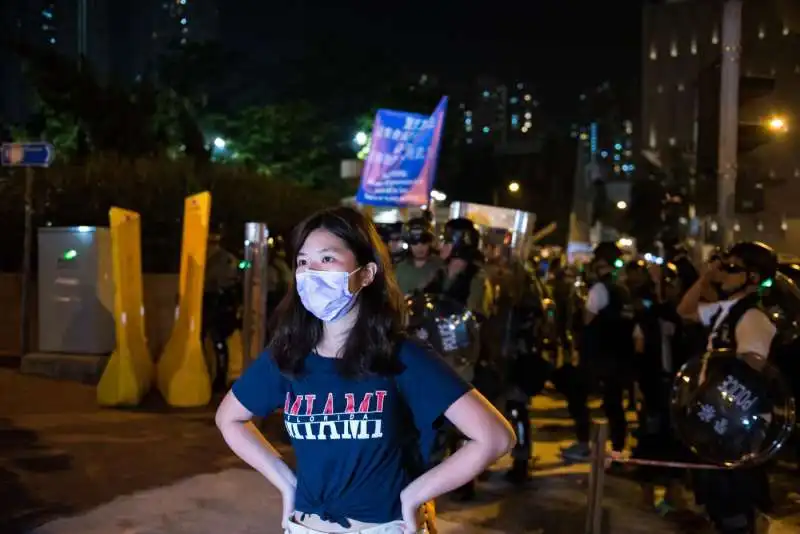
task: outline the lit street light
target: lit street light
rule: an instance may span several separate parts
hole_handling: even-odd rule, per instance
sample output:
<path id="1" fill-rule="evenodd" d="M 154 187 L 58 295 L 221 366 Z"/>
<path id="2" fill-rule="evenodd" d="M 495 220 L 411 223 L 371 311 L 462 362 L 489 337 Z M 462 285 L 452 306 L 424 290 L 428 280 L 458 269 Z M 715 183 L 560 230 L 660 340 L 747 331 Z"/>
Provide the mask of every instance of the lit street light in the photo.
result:
<path id="1" fill-rule="evenodd" d="M 516 193 L 520 191 L 520 186 L 518 182 L 514 181 L 512 181 L 512 182 L 508 184 L 508 191 L 512 193 Z"/>
<path id="2" fill-rule="evenodd" d="M 786 119 L 782 117 L 778 116 L 773 116 L 768 119 L 767 124 L 768 129 L 774 132 L 782 133 L 788 131 L 788 125 Z"/>
<path id="3" fill-rule="evenodd" d="M 628 207 L 626 202 L 624 201 L 618 201 L 616 205 L 616 207 L 620 210 L 624 210 Z"/>
<path id="4" fill-rule="evenodd" d="M 220 137 L 216 137 L 213 143 L 216 148 L 221 150 L 225 149 L 226 145 L 226 141 Z"/>
<path id="5" fill-rule="evenodd" d="M 362 147 L 366 145 L 368 141 L 368 137 L 366 133 L 361 131 L 355 135 L 354 140 L 355 144 Z"/>

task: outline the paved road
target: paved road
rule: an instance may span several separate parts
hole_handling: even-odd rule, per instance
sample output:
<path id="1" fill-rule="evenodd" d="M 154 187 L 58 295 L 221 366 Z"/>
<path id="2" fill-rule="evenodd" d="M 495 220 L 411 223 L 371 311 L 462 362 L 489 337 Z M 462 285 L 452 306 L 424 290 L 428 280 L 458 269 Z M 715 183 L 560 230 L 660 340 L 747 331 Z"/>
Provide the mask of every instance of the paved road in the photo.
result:
<path id="1" fill-rule="evenodd" d="M 21 376 L 12 370 L 0 369 L 0 462 L 0 533 L 85 534 L 269 533 L 279 531 L 277 494 L 260 478 L 229 453 L 212 422 L 212 409 L 173 412 L 154 401 L 136 411 L 102 410 L 94 405 L 94 389 L 82 385 Z M 539 464 L 534 481 L 524 489 L 510 487 L 501 479 L 506 458 L 494 466 L 475 501 L 467 504 L 441 499 L 438 505 L 442 532 L 575 534 L 582 532 L 587 466 L 563 466 L 557 459 L 558 444 L 568 443 L 570 428 L 562 403 L 543 397 L 535 401 Z M 609 478 L 605 502 L 610 532 L 655 534 L 687 531 L 685 527 L 662 519 L 651 512 L 639 509 L 635 485 L 623 478 Z M 266 435 L 278 436 L 280 421 L 273 419 L 266 422 Z M 291 452 L 285 445 L 282 449 L 291 460 Z M 799 525 L 786 532 L 800 532 Z"/>

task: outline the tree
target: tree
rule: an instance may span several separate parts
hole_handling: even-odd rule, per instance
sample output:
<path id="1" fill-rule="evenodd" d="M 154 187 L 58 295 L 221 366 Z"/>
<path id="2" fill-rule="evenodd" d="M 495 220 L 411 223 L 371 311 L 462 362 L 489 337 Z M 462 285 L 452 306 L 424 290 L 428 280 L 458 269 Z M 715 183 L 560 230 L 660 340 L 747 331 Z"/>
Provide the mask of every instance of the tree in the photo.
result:
<path id="1" fill-rule="evenodd" d="M 339 138 L 338 129 L 328 122 L 319 110 L 306 101 L 298 101 L 279 105 L 272 105 L 247 108 L 228 118 L 218 116 L 214 128 L 226 142 L 224 158 L 268 176 L 288 178 L 299 184 L 314 187 L 322 187 L 338 179 L 338 163 L 346 143 Z"/>

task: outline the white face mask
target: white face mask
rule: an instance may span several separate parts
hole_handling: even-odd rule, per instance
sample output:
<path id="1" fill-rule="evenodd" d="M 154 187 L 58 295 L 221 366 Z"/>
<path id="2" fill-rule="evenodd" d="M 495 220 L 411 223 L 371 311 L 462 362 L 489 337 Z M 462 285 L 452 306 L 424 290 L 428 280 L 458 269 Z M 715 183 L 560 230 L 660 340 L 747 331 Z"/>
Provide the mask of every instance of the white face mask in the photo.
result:
<path id="1" fill-rule="evenodd" d="M 335 321 L 343 316 L 352 309 L 356 299 L 356 293 L 351 293 L 349 289 L 349 276 L 361 270 L 359 268 L 351 272 L 308 270 L 296 273 L 296 284 L 298 294 L 305 308 L 311 313 L 324 322 L 330 322 Z"/>

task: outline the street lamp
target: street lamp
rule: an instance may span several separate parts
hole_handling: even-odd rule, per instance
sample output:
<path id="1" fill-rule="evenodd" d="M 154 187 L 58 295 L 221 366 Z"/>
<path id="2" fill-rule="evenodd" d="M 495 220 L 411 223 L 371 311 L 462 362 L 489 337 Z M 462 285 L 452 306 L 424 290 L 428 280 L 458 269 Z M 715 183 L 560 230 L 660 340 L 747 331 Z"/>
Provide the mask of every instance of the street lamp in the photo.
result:
<path id="1" fill-rule="evenodd" d="M 227 144 L 225 140 L 219 137 L 216 137 L 213 142 L 216 148 L 221 150 L 225 149 L 226 145 Z"/>
<path id="2" fill-rule="evenodd" d="M 508 184 L 508 191 L 512 193 L 518 193 L 520 190 L 520 185 L 517 181 L 513 181 Z"/>
<path id="3" fill-rule="evenodd" d="M 621 210 L 625 210 L 628 207 L 626 202 L 624 201 L 618 201 L 616 205 L 617 209 Z"/>
<path id="4" fill-rule="evenodd" d="M 767 126 L 769 130 L 778 133 L 782 133 L 788 131 L 788 125 L 786 119 L 780 116 L 771 116 L 767 122 Z"/>
<path id="5" fill-rule="evenodd" d="M 355 135 L 354 140 L 355 144 L 361 147 L 365 146 L 366 145 L 368 141 L 368 137 L 366 133 L 362 131 L 360 131 Z"/>

